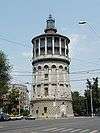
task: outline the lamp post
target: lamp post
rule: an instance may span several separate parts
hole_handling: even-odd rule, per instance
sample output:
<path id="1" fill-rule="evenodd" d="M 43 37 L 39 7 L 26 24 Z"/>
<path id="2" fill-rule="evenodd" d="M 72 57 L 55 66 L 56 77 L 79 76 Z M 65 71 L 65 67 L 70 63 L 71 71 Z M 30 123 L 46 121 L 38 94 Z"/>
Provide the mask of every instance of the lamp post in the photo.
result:
<path id="1" fill-rule="evenodd" d="M 91 117 L 95 116 L 93 114 L 93 101 L 92 88 L 92 84 L 90 83 L 89 90 L 90 88 L 90 93 L 91 105 Z M 94 28 L 86 21 L 80 21 L 79 24 L 82 25 L 87 24 L 92 31 L 97 34 Z M 87 81 L 89 82 L 91 81 Z"/>

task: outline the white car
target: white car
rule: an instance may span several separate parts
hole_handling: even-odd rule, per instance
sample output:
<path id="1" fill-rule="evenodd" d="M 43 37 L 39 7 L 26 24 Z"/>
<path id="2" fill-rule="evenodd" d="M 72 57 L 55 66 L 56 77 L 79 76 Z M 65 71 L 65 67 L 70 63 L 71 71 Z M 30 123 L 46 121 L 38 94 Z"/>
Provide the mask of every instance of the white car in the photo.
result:
<path id="1" fill-rule="evenodd" d="M 35 120 L 37 118 L 35 117 L 30 115 L 30 116 L 25 117 L 26 120 Z"/>

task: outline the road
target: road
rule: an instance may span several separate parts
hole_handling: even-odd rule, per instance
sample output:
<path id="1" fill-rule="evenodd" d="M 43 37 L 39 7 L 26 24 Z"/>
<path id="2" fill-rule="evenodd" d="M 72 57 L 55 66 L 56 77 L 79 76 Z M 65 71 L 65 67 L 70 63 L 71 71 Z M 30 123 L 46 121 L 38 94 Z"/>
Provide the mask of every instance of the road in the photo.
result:
<path id="1" fill-rule="evenodd" d="M 79 118 L 63 119 L 47 120 L 22 120 L 12 121 L 4 122 L 0 122 L 0 133 L 100 133 L 100 117 L 96 117 L 94 118 Z"/>

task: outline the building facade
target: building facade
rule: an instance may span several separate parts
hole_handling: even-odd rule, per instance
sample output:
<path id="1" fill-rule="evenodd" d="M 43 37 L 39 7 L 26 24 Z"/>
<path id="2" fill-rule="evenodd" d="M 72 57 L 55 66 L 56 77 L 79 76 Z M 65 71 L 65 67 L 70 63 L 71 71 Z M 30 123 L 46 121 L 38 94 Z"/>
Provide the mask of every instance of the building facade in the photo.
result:
<path id="1" fill-rule="evenodd" d="M 32 115 L 34 115 L 38 117 L 46 118 L 59 117 L 64 117 L 64 116 L 68 117 L 73 116 L 72 101 L 71 94 L 71 90 L 69 78 L 69 66 L 70 62 L 68 52 L 69 52 L 68 45 L 70 42 L 69 38 L 65 36 L 58 34 L 55 25 L 55 21 L 50 14 L 49 17 L 46 22 L 46 28 L 44 31 L 45 33 L 35 37 L 32 39 L 33 49 L 33 63 L 32 61 L 33 69 L 33 87 L 32 98 L 31 111 Z"/>
<path id="2" fill-rule="evenodd" d="M 18 108 L 26 110 L 24 109 L 28 109 L 29 111 L 29 104 L 30 106 L 29 97 L 29 93 L 26 85 L 20 84 L 11 84 L 9 85 L 10 89 L 9 91 L 11 91 L 13 89 L 17 91 L 18 91 L 19 95 L 19 99 Z"/>

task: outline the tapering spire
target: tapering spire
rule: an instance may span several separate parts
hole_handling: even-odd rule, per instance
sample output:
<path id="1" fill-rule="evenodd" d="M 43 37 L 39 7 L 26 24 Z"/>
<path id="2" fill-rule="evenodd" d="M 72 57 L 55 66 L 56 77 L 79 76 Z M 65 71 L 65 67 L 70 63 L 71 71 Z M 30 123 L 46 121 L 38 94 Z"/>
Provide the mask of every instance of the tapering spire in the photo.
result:
<path id="1" fill-rule="evenodd" d="M 55 26 L 55 19 L 53 19 L 51 14 L 49 14 L 49 17 L 46 22 L 47 22 L 46 27 L 47 28 L 43 31 L 46 33 L 56 33 L 57 31 L 56 27 Z"/>

